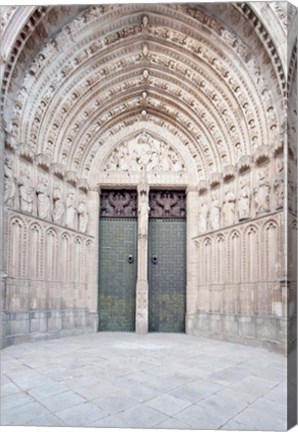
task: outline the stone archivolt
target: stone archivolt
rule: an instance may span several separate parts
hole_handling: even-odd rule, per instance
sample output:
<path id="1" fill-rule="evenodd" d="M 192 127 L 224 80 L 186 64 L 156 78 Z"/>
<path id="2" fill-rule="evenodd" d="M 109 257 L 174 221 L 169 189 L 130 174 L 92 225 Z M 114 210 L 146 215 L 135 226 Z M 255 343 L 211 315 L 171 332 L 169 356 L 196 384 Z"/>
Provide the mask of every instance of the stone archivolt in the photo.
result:
<path id="1" fill-rule="evenodd" d="M 25 78 L 17 100 L 11 133 L 16 144 L 26 140 L 35 151 L 46 153 L 58 162 L 68 165 L 67 169 L 79 171 L 82 177 L 91 170 L 97 143 L 102 141 L 101 135 L 116 119 L 116 124 L 128 117 L 136 121 L 142 110 L 142 92 L 147 90 L 146 112 L 150 115 L 163 116 L 166 124 L 178 124 L 189 136 L 196 153 L 200 154 L 200 163 L 205 178 L 209 171 L 219 171 L 224 165 L 235 164 L 242 155 L 251 154 L 252 150 L 248 143 L 255 147 L 273 140 L 279 117 L 272 101 L 277 98 L 270 92 L 277 86 L 270 86 L 255 65 L 253 54 L 239 37 L 221 23 L 208 11 L 185 8 L 167 8 L 160 6 L 149 6 L 146 13 L 137 6 L 108 7 L 103 11 L 94 14 L 91 21 L 86 10 L 60 30 L 54 39 L 50 39 L 33 62 Z M 244 58 L 246 62 L 245 68 L 252 71 L 245 79 L 242 71 Z M 222 43 L 225 47 L 225 58 L 221 57 L 218 47 Z M 109 18 L 109 37 L 106 36 L 105 20 Z M 127 18 L 134 8 L 137 13 L 126 23 Z M 143 78 L 142 73 L 145 68 L 150 72 L 148 78 Z M 50 67 L 58 71 L 48 79 Z M 162 18 L 154 14 L 155 8 L 164 14 Z M 148 20 L 145 28 L 142 19 L 145 14 Z M 147 48 L 144 55 L 142 48 L 145 40 Z M 94 37 L 91 43 L 89 34 L 92 30 Z M 261 108 L 263 105 L 267 111 L 266 117 Z M 189 13 L 193 27 L 189 27 Z M 173 17 L 181 22 L 177 26 Z M 270 80 L 268 72 L 265 77 Z"/>

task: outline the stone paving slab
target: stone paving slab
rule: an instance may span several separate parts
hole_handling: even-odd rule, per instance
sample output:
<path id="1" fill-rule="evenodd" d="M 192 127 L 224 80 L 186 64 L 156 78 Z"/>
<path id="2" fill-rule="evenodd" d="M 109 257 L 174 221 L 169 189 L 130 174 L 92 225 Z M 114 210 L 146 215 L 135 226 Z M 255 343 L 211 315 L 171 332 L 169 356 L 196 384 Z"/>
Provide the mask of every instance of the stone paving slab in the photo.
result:
<path id="1" fill-rule="evenodd" d="M 115 427 L 124 428 L 252 430 L 286 430 L 286 360 L 280 355 L 261 349 L 181 334 L 150 334 L 142 337 L 132 333 L 98 333 L 6 347 L 1 353 L 1 403 L 2 425 Z"/>

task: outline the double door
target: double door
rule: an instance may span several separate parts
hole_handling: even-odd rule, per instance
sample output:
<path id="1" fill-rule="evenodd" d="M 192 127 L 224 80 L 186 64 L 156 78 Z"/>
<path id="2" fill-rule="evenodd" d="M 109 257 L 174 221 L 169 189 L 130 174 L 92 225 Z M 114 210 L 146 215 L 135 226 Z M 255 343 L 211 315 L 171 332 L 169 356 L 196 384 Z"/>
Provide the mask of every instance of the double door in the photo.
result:
<path id="1" fill-rule="evenodd" d="M 99 237 L 99 331 L 135 331 L 137 266 L 137 196 L 135 191 L 103 191 L 101 197 L 101 204 Z M 151 191 L 149 198 L 150 207 L 148 233 L 148 253 L 149 317 L 148 330 L 152 332 L 184 332 L 185 307 L 186 265 L 186 240 L 185 195 L 180 191 Z"/>

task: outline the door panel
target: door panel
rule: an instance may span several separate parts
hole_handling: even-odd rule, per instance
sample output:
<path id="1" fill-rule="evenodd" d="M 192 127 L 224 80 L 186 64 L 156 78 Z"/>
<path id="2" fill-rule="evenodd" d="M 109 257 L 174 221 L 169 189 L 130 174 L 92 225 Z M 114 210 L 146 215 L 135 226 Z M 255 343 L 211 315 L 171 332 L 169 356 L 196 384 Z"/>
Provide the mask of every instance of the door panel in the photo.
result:
<path id="1" fill-rule="evenodd" d="M 186 223 L 185 219 L 166 218 L 149 218 L 149 266 L 148 270 L 149 284 L 149 331 L 154 332 L 185 332 L 185 303 L 186 267 L 185 259 L 186 255 Z"/>
<path id="2" fill-rule="evenodd" d="M 101 193 L 101 201 L 99 232 L 99 294 L 98 298 L 99 312 L 99 331 L 135 331 L 135 295 L 137 271 L 137 221 L 136 217 L 137 205 L 137 198 L 136 191 L 124 190 L 108 190 Z"/>

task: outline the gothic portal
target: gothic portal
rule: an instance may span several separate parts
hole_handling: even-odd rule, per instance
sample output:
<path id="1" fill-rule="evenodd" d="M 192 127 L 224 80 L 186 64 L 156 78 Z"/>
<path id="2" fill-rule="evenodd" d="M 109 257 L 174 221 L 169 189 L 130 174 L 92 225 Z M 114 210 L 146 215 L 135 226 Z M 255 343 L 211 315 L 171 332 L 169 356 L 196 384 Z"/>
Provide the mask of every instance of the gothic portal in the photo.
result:
<path id="1" fill-rule="evenodd" d="M 100 330 L 137 332 L 162 331 L 182 332 L 267 347 L 285 353 L 290 346 L 296 315 L 296 194 L 297 62 L 296 9 L 286 2 L 251 3 L 133 4 L 87 6 L 15 6 L 2 8 L 1 122 L 1 175 L 5 182 L 1 195 L 1 246 L 2 334 L 3 345 L 38 339 Z"/>

